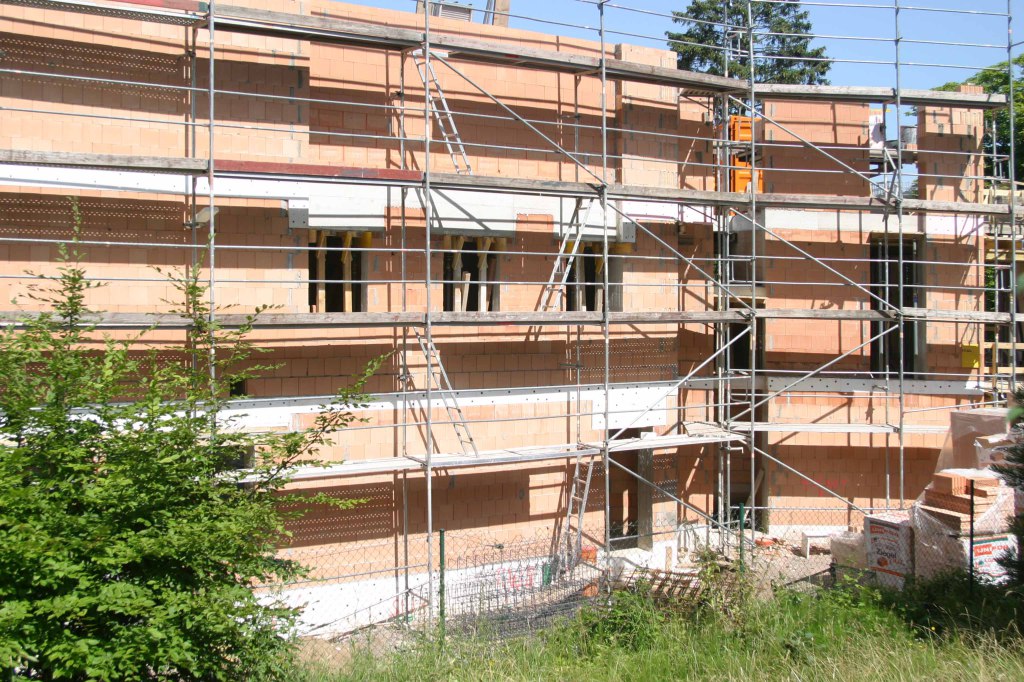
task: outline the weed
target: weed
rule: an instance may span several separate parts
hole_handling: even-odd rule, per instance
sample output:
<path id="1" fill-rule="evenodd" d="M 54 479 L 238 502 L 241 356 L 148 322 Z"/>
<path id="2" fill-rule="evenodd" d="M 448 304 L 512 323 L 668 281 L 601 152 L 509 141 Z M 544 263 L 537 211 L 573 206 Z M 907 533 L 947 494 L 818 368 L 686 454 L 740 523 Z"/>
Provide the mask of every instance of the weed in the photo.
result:
<path id="1" fill-rule="evenodd" d="M 600 649 L 618 647 L 635 651 L 649 648 L 656 640 L 666 617 L 655 605 L 650 595 L 650 585 L 645 581 L 640 581 L 631 589 L 616 592 L 611 596 L 608 605 L 586 609 L 579 617 L 582 651 L 591 654 Z"/>
<path id="2" fill-rule="evenodd" d="M 997 635 L 985 629 L 966 630 L 947 620 L 943 632 L 921 629 L 919 615 L 933 613 L 927 604 L 908 603 L 912 599 L 939 598 L 939 603 L 957 598 L 956 584 L 912 585 L 904 597 L 850 580 L 831 590 L 814 594 L 781 591 L 771 600 L 746 600 L 726 614 L 706 603 L 695 611 L 660 610 L 645 585 L 613 595 L 608 602 L 538 636 L 502 642 L 451 639 L 443 649 L 429 643 L 390 656 L 354 655 L 343 668 L 305 678 L 310 682 L 340 682 L 344 680 L 582 680 L 589 682 L 643 680 L 828 680 L 1024 679 L 1024 640 L 1017 630 Z M 1004 605 L 996 610 L 1001 619 L 1015 612 Z M 974 614 L 979 618 L 995 618 L 990 614 Z M 948 613 L 949 604 L 936 613 Z"/>

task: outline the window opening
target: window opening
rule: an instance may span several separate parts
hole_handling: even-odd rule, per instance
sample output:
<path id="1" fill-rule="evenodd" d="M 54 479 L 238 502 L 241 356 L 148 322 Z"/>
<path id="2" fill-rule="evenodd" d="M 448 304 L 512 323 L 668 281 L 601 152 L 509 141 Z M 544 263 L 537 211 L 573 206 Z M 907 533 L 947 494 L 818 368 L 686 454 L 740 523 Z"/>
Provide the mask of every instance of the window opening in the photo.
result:
<path id="1" fill-rule="evenodd" d="M 310 243 L 308 270 L 309 274 L 308 304 L 311 312 L 363 312 L 365 308 L 365 284 L 363 278 L 364 251 L 352 248 L 356 245 L 355 233 L 349 232 L 334 234 L 318 231 Z M 368 239 L 364 238 L 358 245 L 365 245 Z"/>
<path id="2" fill-rule="evenodd" d="M 231 471 L 249 469 L 253 468 L 256 463 L 256 449 L 254 445 L 250 444 L 228 444 L 219 446 L 219 450 L 221 457 L 221 462 L 218 468 L 222 471 Z"/>
<path id="3" fill-rule="evenodd" d="M 577 250 L 577 255 L 573 259 L 566 282 L 565 311 L 580 311 L 599 312 L 604 310 L 603 295 L 603 272 L 604 262 L 601 245 L 588 244 Z"/>
<path id="4" fill-rule="evenodd" d="M 229 397 L 236 398 L 245 397 L 247 394 L 247 384 L 246 379 L 238 377 L 230 379 L 229 388 Z"/>
<path id="5" fill-rule="evenodd" d="M 921 268 L 918 262 L 922 243 L 917 239 L 887 239 L 883 237 L 872 240 L 870 246 L 871 292 L 894 307 L 920 307 L 923 300 Z M 897 329 L 871 342 L 871 372 L 883 374 L 898 374 L 901 360 L 904 359 L 904 376 L 911 376 L 923 368 L 922 355 L 918 350 L 922 329 L 918 321 L 905 321 L 902 347 Z M 872 321 L 871 326 L 871 336 L 876 336 L 893 323 L 884 321 Z M 877 299 L 871 298 L 871 310 L 884 310 L 889 309 Z M 900 284 L 901 278 L 903 296 L 900 302 Z M 903 263 L 901 272 L 900 263 L 901 254 Z"/>
<path id="6" fill-rule="evenodd" d="M 443 310 L 449 312 L 491 312 L 499 310 L 500 287 L 498 283 L 499 245 L 500 240 L 488 237 L 469 239 L 463 236 L 444 236 L 443 274 Z"/>

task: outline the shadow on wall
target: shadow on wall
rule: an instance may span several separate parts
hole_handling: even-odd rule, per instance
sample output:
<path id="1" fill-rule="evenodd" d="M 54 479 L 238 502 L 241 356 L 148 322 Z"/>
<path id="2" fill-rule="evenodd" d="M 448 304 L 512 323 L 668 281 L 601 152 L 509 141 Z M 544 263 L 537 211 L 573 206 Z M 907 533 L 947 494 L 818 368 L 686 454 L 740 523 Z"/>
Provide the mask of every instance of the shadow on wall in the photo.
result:
<path id="1" fill-rule="evenodd" d="M 159 86 L 151 87 L 96 81 L 76 81 L 23 74 L 4 74 L 2 94 L 8 97 L 70 105 L 98 106 L 124 112 L 131 111 L 185 117 L 189 110 L 189 94 L 183 89 L 191 86 L 188 59 L 182 54 L 93 45 L 75 41 L 48 39 L 0 32 L 0 64 L 5 68 L 111 81 L 136 81 Z M 284 97 L 293 96 L 308 97 L 309 68 L 259 63 L 218 58 L 215 69 L 216 87 L 223 90 Z M 243 95 L 217 94 L 217 120 L 257 123 L 301 125 L 307 120 L 306 105 L 284 100 L 271 100 Z M 208 60 L 197 58 L 195 62 L 196 88 L 208 86 Z M 203 119 L 208 107 L 204 93 L 198 93 L 196 99 L 199 118 Z"/>
<path id="2" fill-rule="evenodd" d="M 454 532 L 482 530 L 502 526 L 538 524 L 541 528 L 554 529 L 566 513 L 564 504 L 565 490 L 572 477 L 573 468 L 571 463 L 564 466 L 550 466 L 525 470 L 480 473 L 470 470 L 455 470 L 438 474 L 433 481 L 434 527 Z M 397 474 L 377 483 L 319 487 L 312 491 L 343 499 L 366 499 L 364 503 L 346 510 L 323 504 L 310 505 L 301 517 L 287 522 L 287 529 L 294 534 L 288 546 L 295 548 L 338 543 L 351 543 L 391 538 L 401 535 L 404 516 L 402 476 Z M 408 534 L 413 535 L 426 533 L 426 494 L 424 478 L 410 474 L 406 485 L 408 512 Z M 603 483 L 595 476 L 595 485 L 587 505 L 587 512 L 603 510 Z"/>
<path id="3" fill-rule="evenodd" d="M 847 499 L 853 499 L 858 505 L 882 507 L 886 501 L 885 473 L 887 456 L 892 477 L 890 495 L 898 498 L 898 447 L 835 445 L 813 446 L 809 445 L 771 446 L 772 454 L 817 482 Z M 804 498 L 819 499 L 831 502 L 841 503 L 817 486 L 769 461 L 767 466 L 770 495 L 774 501 L 780 498 Z M 915 499 L 930 481 L 938 456 L 938 448 L 907 447 L 904 452 L 906 477 L 905 497 Z"/>

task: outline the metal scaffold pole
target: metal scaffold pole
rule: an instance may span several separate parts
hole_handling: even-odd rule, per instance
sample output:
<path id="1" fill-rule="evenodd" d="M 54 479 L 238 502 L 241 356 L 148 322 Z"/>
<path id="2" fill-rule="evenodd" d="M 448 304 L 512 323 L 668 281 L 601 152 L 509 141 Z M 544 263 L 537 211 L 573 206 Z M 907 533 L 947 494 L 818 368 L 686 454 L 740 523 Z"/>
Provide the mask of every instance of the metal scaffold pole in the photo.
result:
<path id="1" fill-rule="evenodd" d="M 402 325 L 399 359 L 399 370 L 398 385 L 400 390 L 402 410 L 401 439 L 401 456 L 405 458 L 409 457 L 409 425 L 411 410 L 409 399 L 410 380 L 409 361 L 409 328 Z M 407 471 L 401 473 L 402 489 L 403 598 L 403 612 L 408 620 L 410 612 L 409 527 L 409 475 Z M 407 261 L 407 220 L 408 188 L 399 188 L 400 204 L 400 305 L 403 313 L 408 312 L 407 275 L 408 268 Z M 407 104 L 406 81 L 406 54 L 399 51 L 399 98 L 398 121 L 400 168 L 406 171 L 408 164 L 406 142 L 406 112 Z"/>
<path id="2" fill-rule="evenodd" d="M 1007 68 L 1009 109 L 1008 110 L 1008 129 L 1009 151 L 1008 167 L 1009 189 L 1008 206 L 1011 237 L 1010 270 L 1009 322 L 1010 357 L 1010 375 L 1007 388 L 1008 393 L 1011 397 L 1017 386 L 1018 320 L 1018 291 L 1020 287 L 1018 280 L 1018 256 L 1020 248 L 1018 221 L 1016 212 L 1017 198 L 1016 167 L 1016 95 L 1015 72 L 1013 54 L 1013 23 L 1012 0 L 1007 0 Z M 997 141 L 993 138 L 993 148 Z"/>
<path id="3" fill-rule="evenodd" d="M 760 170 L 757 165 L 757 103 L 755 87 L 756 80 L 755 39 L 752 0 L 746 0 L 747 23 L 750 112 L 750 168 L 751 176 L 749 188 L 749 226 L 751 237 L 751 249 L 749 270 L 750 284 L 750 305 L 756 311 L 758 307 L 757 268 L 758 259 L 757 236 L 761 221 L 757 220 L 757 198 Z M 756 435 L 757 411 L 755 407 L 759 358 L 758 347 L 758 320 L 756 315 L 751 315 L 749 321 L 750 330 L 748 336 L 750 348 L 749 359 L 749 392 L 750 412 L 748 433 L 751 539 L 753 544 L 756 525 L 757 510 L 756 499 Z M 744 532 L 742 514 L 737 536 L 742 546 Z M 770 407 L 770 402 L 764 409 L 766 413 Z"/>
<path id="4" fill-rule="evenodd" d="M 229 306 L 281 306 L 259 318 L 257 344 L 282 366 L 229 408 L 261 410 L 245 426 L 298 433 L 320 406 L 323 388 L 358 363 L 360 352 L 396 350 L 397 386 L 373 377 L 373 404 L 352 406 L 355 422 L 325 446 L 326 467 L 296 474 L 296 489 L 366 490 L 380 506 L 357 510 L 359 533 L 328 537 L 310 522 L 288 557 L 359 551 L 309 579 L 338 591 L 392 589 L 374 606 L 355 598 L 351 623 L 391 629 L 401 618 L 434 627 L 460 619 L 471 529 L 503 545 L 534 531 L 583 530 L 589 505 L 593 540 L 607 556 L 643 535 L 654 561 L 676 562 L 685 532 L 732 556 L 778 524 L 784 543 L 817 511 L 814 526 L 842 528 L 863 512 L 907 506 L 919 491 L 919 452 L 938 448 L 945 412 L 998 402 L 1017 385 L 1019 239 L 1012 0 L 1006 2 L 1006 46 L 1001 45 L 1002 12 L 921 7 L 902 1 L 820 4 L 875 12 L 877 36 L 790 34 L 765 25 L 766 8 L 789 0 L 725 0 L 697 18 L 598 0 L 586 26 L 553 21 L 534 36 L 473 24 L 423 1 L 422 17 L 395 14 L 386 22 L 215 5 L 186 9 L 79 0 L 11 2 L 19 12 L 75 12 L 162 25 L 127 48 L 95 42 L 47 65 L 45 30 L 24 19 L 27 47 L 0 65 L 4 78 L 57 82 L 56 95 L 12 97 L 3 110 L 36 149 L 0 150 L 9 190 L 2 200 L 29 215 L 70 187 L 127 229 L 90 229 L 82 243 L 101 255 L 96 281 L 146 283 L 134 301 L 99 300 L 101 325 L 117 330 L 157 327 L 186 339 L 188 358 L 211 388 L 224 387 L 224 329 L 246 328 Z M 922 43 L 952 49 L 972 43 L 917 39 L 916 12 L 989 16 L 987 47 L 1005 57 L 1009 111 L 992 118 L 991 173 L 979 172 L 974 123 L 1004 104 L 1003 94 L 907 89 L 922 64 L 913 55 Z M 878 85 L 843 86 L 778 83 L 773 59 L 870 65 Z M 134 267 L 146 262 L 182 264 L 205 292 L 194 300 L 203 320 L 167 314 L 153 292 L 167 283 Z M 0 237 L 49 267 L 63 234 L 41 223 Z M 616 20 L 629 12 L 702 29 L 670 36 L 675 55 L 663 49 L 665 37 L 626 33 Z M 773 49 L 785 37 L 877 45 L 850 58 L 822 47 L 818 58 Z M 686 45 L 720 53 L 724 76 L 685 69 Z M 573 457 L 586 492 L 554 516 Z M 914 108 L 927 142 L 883 132 Z M 586 502 L 593 470 L 602 464 L 604 501 Z M 572 560 L 546 567 L 586 565 L 579 544 L 555 542 Z M 993 191 L 985 204 L 953 190 L 988 183 Z M 142 46 L 155 35 L 173 35 L 176 48 L 146 52 Z M 467 450 L 468 427 L 456 400 L 464 400 L 481 439 Z M 214 437 L 227 437 L 212 408 L 198 406 Z M 449 103 L 436 70 L 462 78 Z M 586 41 L 543 34 L 564 26 L 586 33 Z M 972 367 L 970 334 L 977 334 L 980 358 L 992 367 Z M 38 134 L 36 118 L 74 123 Z M 9 313 L 13 325 L 38 311 L 28 306 Z M 68 24 L 67 32 L 93 35 L 91 24 Z M 945 134 L 940 115 L 968 130 Z M 909 191 L 916 163 L 922 197 Z M 994 395 L 975 404 L 987 377 Z M 208 36 L 208 65 L 201 65 L 202 35 Z M 653 41 L 617 46 L 620 35 Z"/>
<path id="5" fill-rule="evenodd" d="M 433 205 L 431 193 L 431 100 L 428 90 L 429 84 L 424 82 L 423 133 L 424 153 L 423 173 L 424 241 L 425 316 L 424 334 L 428 348 L 433 346 L 432 305 L 431 291 L 433 287 L 431 231 L 433 219 Z M 433 458 L 435 443 L 432 426 L 432 398 L 433 354 L 425 353 L 426 370 L 424 415 L 426 447 L 424 463 L 426 514 L 426 558 L 428 578 L 427 594 L 428 604 L 428 622 L 433 625 L 435 605 L 434 586 L 435 580 L 433 542 L 433 497 L 432 492 Z M 431 41 L 430 6 L 425 6 L 424 17 L 423 52 L 425 68 L 430 68 L 431 52 Z"/>
<path id="6" fill-rule="evenodd" d="M 603 294 L 602 331 L 603 346 L 602 363 L 602 386 L 604 401 L 603 415 L 604 425 L 604 433 L 602 439 L 602 453 L 605 490 L 604 509 L 605 549 L 608 554 L 612 551 L 611 540 L 611 513 L 610 509 L 611 495 L 610 441 L 610 317 L 608 245 L 608 153 L 607 52 L 605 18 L 605 5 L 608 0 L 601 0 L 598 4 L 600 40 L 600 57 L 601 111 L 601 184 L 599 189 L 602 212 L 602 288 Z"/>
<path id="7" fill-rule="evenodd" d="M 905 507 L 905 454 L 906 376 L 907 350 L 905 340 L 906 327 L 905 300 L 905 258 L 903 163 L 904 159 L 902 135 L 897 125 L 896 146 L 896 159 L 894 171 L 894 183 L 895 191 L 893 199 L 897 221 L 897 311 L 898 377 L 898 400 L 899 422 L 897 431 L 898 445 L 898 484 L 899 510 Z M 902 90 L 900 0 L 894 0 L 895 95 L 895 115 L 898 122 L 902 113 Z M 882 250 L 886 255 L 886 262 L 888 268 L 888 245 Z M 919 259 L 919 254 L 915 250 L 914 258 Z M 892 286 L 886 278 L 887 286 Z"/>
<path id="8" fill-rule="evenodd" d="M 207 170 L 208 192 L 208 285 L 209 309 L 208 313 L 209 337 L 209 371 L 211 383 L 211 390 L 215 390 L 214 384 L 217 378 L 216 335 L 214 326 L 216 319 L 216 225 L 215 178 L 215 92 L 215 67 L 216 57 L 215 48 L 216 0 L 211 0 L 207 18 L 208 42 L 208 166 Z M 215 433 L 217 426 L 217 418 L 215 414 L 211 416 L 211 428 Z"/>
<path id="9" fill-rule="evenodd" d="M 729 491 L 731 487 L 731 462 L 733 443 L 729 441 L 718 445 L 716 465 L 716 489 L 717 519 L 719 530 L 719 546 L 724 546 L 726 541 L 725 532 L 729 518 Z M 725 191 L 733 191 L 731 184 L 731 149 L 728 145 L 729 139 L 729 97 L 721 94 L 718 98 L 719 108 L 719 145 L 716 169 L 719 181 L 716 187 Z M 730 209 L 718 208 L 717 213 L 717 229 L 715 251 L 719 277 L 726 288 L 731 289 L 733 285 L 733 267 L 731 261 Z M 728 351 L 721 354 L 717 370 L 718 379 L 717 408 L 720 428 L 731 429 L 733 395 L 731 369 L 733 351 Z M 722 6 L 723 17 L 722 28 L 723 72 L 726 77 L 730 76 L 731 56 L 730 42 L 732 38 L 731 19 L 732 0 L 727 0 Z M 719 350 L 729 343 L 731 335 L 725 332 L 732 328 L 719 324 L 714 331 Z M 723 296 L 719 290 L 715 294 L 716 310 L 725 311 L 732 306 L 732 296 Z"/>
<path id="10" fill-rule="evenodd" d="M 198 45 L 199 27 L 197 25 L 185 29 L 189 76 L 189 94 L 188 121 L 191 125 L 185 128 L 187 153 L 190 158 L 198 158 L 198 103 L 197 99 L 198 85 Z M 191 244 L 189 265 L 191 274 L 199 267 L 200 259 L 197 213 L 199 176 L 195 175 L 187 179 L 188 189 L 186 200 L 186 207 Z M 200 371 L 200 360 L 197 355 L 194 339 L 191 333 L 185 333 L 185 340 L 192 371 Z M 190 303 L 186 301 L 189 313 L 193 312 Z"/>

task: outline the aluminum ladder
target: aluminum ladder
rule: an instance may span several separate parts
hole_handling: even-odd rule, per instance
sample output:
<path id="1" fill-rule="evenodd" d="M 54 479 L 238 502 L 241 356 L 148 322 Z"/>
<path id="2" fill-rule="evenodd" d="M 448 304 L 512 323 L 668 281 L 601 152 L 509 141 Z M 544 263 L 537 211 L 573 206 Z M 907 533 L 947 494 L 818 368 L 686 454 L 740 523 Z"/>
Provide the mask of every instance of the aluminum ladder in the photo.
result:
<path id="1" fill-rule="evenodd" d="M 596 459 L 594 455 L 578 455 L 575 462 L 573 478 L 569 493 L 566 515 L 557 549 L 559 556 L 559 569 L 564 572 L 572 569 L 579 563 L 582 553 L 583 519 L 589 495 Z"/>
<path id="2" fill-rule="evenodd" d="M 431 113 L 436 122 L 443 142 L 453 162 L 457 174 L 472 174 L 470 162 L 453 116 L 438 78 L 432 62 L 428 61 L 425 56 L 424 50 L 418 49 L 411 53 L 419 75 L 424 85 L 425 93 Z"/>
<path id="3" fill-rule="evenodd" d="M 585 209 L 583 205 L 584 198 L 576 199 L 574 211 L 569 224 L 564 232 L 551 273 L 542 293 L 540 311 L 545 312 L 562 310 L 570 273 L 580 247 L 582 232 L 593 209 L 596 199 L 589 199 Z"/>
<path id="4" fill-rule="evenodd" d="M 479 456 L 479 451 L 471 433 L 466 419 L 459 405 L 447 374 L 441 361 L 439 353 L 433 342 L 417 331 L 416 337 L 422 351 L 430 366 L 427 379 L 428 385 L 440 395 L 450 421 L 461 444 L 463 453 L 468 456 Z"/>

